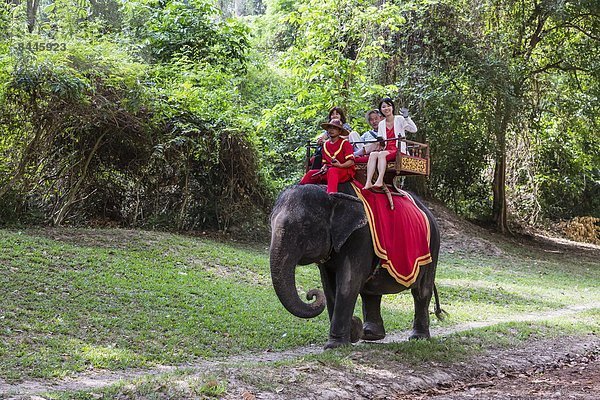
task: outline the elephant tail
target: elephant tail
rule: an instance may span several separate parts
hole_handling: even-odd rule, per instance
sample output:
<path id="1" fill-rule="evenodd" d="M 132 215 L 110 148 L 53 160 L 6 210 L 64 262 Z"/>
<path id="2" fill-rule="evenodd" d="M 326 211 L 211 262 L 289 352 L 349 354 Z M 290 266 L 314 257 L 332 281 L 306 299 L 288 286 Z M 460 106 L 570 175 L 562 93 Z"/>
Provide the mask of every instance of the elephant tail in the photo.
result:
<path id="1" fill-rule="evenodd" d="M 434 313 L 438 320 L 443 321 L 445 317 L 445 316 L 449 315 L 446 311 L 441 308 L 438 294 L 436 285 L 434 283 L 433 289 L 435 301 Z"/>

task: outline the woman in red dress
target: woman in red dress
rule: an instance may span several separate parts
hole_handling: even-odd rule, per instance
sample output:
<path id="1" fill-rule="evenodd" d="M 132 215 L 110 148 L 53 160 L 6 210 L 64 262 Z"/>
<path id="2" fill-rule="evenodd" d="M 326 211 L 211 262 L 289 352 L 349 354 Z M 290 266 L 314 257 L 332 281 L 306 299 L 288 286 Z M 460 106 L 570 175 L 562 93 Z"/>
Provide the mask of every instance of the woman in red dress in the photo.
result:
<path id="1" fill-rule="evenodd" d="M 417 128 L 415 124 L 408 115 L 408 109 L 401 109 L 403 115 L 394 115 L 395 106 L 391 98 L 384 98 L 379 105 L 379 110 L 385 118 L 380 122 L 378 128 L 378 138 L 385 139 L 405 138 L 405 131 L 413 132 L 417 132 Z M 387 162 L 395 160 L 398 149 L 398 140 L 391 140 L 382 145 L 381 151 L 374 151 L 370 153 L 367 165 L 367 180 L 364 189 L 369 189 L 373 187 L 380 188 L 383 186 L 383 180 L 387 165 Z M 400 151 L 406 154 L 406 144 L 402 141 Z M 376 182 L 372 183 L 373 178 L 375 171 L 377 167 L 378 175 Z"/>

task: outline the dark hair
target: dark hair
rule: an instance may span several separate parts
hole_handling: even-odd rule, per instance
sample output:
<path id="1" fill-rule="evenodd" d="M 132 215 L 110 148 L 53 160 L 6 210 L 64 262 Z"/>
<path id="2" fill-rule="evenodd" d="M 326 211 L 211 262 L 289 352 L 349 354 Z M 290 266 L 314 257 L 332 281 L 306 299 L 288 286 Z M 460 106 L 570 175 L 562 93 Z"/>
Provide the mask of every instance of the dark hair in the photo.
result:
<path id="1" fill-rule="evenodd" d="M 383 114 L 381 111 L 381 107 L 383 103 L 387 103 L 391 105 L 393 110 L 393 114 L 395 111 L 395 107 L 394 103 L 392 99 L 388 97 L 386 97 L 381 100 L 378 107 L 379 112 Z"/>
<path id="2" fill-rule="evenodd" d="M 348 121 L 346 121 L 346 117 L 344 112 L 340 107 L 334 106 L 329 111 L 328 116 L 328 120 L 331 120 L 331 114 L 335 111 L 337 111 L 338 114 L 340 114 L 340 119 L 343 125 L 344 124 Z"/>

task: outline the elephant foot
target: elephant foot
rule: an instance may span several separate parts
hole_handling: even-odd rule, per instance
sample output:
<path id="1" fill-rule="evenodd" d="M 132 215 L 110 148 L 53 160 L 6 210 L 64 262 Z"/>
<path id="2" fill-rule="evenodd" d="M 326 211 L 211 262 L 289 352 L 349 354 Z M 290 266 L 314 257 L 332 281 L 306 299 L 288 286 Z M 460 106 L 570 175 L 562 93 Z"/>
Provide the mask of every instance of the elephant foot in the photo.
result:
<path id="1" fill-rule="evenodd" d="M 424 332 L 420 331 L 413 330 L 411 333 L 411 334 L 408 339 L 409 340 L 419 340 L 428 339 L 430 338 L 430 334 L 428 330 Z"/>
<path id="2" fill-rule="evenodd" d="M 324 347 L 325 350 L 329 349 L 333 349 L 345 346 L 349 346 L 351 344 L 348 340 L 332 339 L 330 338 L 327 342 Z"/>
<path id="3" fill-rule="evenodd" d="M 363 335 L 362 340 L 373 341 L 384 339 L 386 335 L 385 330 L 383 324 L 380 325 L 375 323 L 370 322 L 366 322 L 363 326 Z"/>
<path id="4" fill-rule="evenodd" d="M 351 328 L 351 340 L 350 338 L 351 343 L 355 343 L 359 341 L 363 336 L 363 324 L 361 319 L 355 316 L 352 317 Z"/>

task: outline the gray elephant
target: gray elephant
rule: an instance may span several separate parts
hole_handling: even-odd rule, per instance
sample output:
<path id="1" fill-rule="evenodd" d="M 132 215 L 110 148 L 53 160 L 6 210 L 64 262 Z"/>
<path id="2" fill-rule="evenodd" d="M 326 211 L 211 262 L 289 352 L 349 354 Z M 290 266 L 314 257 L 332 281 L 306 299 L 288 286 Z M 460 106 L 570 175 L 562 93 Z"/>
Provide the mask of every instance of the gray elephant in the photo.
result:
<path id="1" fill-rule="evenodd" d="M 343 189 L 347 193 L 327 194 L 322 186 L 314 185 L 296 185 L 288 188 L 279 195 L 271 215 L 270 267 L 273 285 L 279 300 L 290 313 L 301 318 L 312 318 L 320 314 L 327 305 L 330 321 L 329 339 L 324 349 L 346 345 L 361 338 L 365 340 L 380 340 L 386 336 L 380 309 L 382 295 L 396 293 L 408 289 L 399 283 L 384 268 L 378 268 L 379 260 L 374 251 L 370 231 L 362 203 L 349 186 Z M 432 214 L 416 197 L 416 204 L 426 215 L 429 220 L 431 236 L 430 243 L 431 263 L 422 267 L 416 280 L 410 287 L 414 300 L 414 314 L 413 329 L 409 339 L 429 338 L 429 306 L 432 295 L 435 291 L 435 314 L 440 318 L 442 313 L 434 283 L 440 243 L 439 228 Z M 306 265 L 314 263 L 318 264 L 324 291 L 314 289 L 307 292 L 307 300 L 315 300 L 309 303 L 303 301 L 298 295 L 295 278 L 296 265 Z M 353 314 L 359 293 L 362 297 L 364 326 Z"/>

